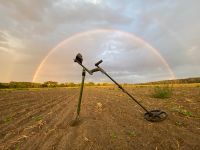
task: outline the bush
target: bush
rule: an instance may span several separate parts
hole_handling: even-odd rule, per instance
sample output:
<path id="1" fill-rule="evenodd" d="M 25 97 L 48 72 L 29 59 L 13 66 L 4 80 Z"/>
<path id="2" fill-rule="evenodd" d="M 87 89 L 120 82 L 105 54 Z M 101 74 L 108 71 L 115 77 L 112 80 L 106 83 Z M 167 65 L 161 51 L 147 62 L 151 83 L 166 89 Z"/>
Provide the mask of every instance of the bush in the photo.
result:
<path id="1" fill-rule="evenodd" d="M 102 83 L 102 86 L 109 86 L 109 83 Z"/>
<path id="2" fill-rule="evenodd" d="M 164 87 L 156 86 L 154 89 L 153 95 L 151 95 L 155 98 L 159 98 L 162 99 L 166 98 L 170 98 L 172 94 L 172 88 L 168 86 L 162 86 Z"/>
<path id="3" fill-rule="evenodd" d="M 84 84 L 87 86 L 95 86 L 95 83 L 91 82 L 87 83 Z"/>
<path id="4" fill-rule="evenodd" d="M 2 89 L 9 88 L 9 84 L 7 83 L 0 83 L 0 89 Z"/>
<path id="5" fill-rule="evenodd" d="M 58 82 L 52 81 L 47 81 L 45 82 L 44 82 L 42 86 L 45 87 L 58 87 Z"/>
<path id="6" fill-rule="evenodd" d="M 75 87 L 77 85 L 75 83 L 71 82 L 69 83 L 67 83 L 67 87 Z"/>

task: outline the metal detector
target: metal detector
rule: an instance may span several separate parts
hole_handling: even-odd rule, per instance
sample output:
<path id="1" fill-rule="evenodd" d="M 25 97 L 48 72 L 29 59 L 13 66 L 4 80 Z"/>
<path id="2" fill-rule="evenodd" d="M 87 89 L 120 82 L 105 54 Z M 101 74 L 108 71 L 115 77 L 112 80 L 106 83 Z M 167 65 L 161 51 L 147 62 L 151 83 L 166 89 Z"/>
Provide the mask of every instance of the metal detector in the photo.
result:
<path id="1" fill-rule="evenodd" d="M 94 72 L 96 72 L 100 71 L 101 72 L 105 75 L 117 85 L 119 89 L 120 89 L 126 94 L 134 101 L 145 111 L 144 118 L 148 121 L 155 122 L 159 122 L 165 120 L 167 117 L 167 113 L 163 111 L 159 110 L 150 110 L 150 111 L 146 108 L 140 103 L 118 83 L 111 77 L 99 66 L 103 61 L 102 60 L 98 61 L 95 65 L 97 67 L 91 70 L 88 70 L 82 63 L 83 59 L 81 54 L 77 54 L 76 58 L 73 60 L 83 67 L 83 71 L 87 71 L 91 76 Z M 84 78 L 82 78 L 81 90 L 80 94 L 79 99 L 77 110 L 77 116 L 79 116 L 81 104 L 82 92 L 83 90 Z"/>

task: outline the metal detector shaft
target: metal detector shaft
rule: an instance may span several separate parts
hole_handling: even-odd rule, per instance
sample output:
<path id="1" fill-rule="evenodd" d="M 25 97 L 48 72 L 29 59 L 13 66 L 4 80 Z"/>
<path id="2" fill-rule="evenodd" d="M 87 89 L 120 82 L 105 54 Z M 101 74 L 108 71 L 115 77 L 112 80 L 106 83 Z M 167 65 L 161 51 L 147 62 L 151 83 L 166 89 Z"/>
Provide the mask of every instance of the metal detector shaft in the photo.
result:
<path id="1" fill-rule="evenodd" d="M 103 74 L 104 74 L 116 84 L 121 90 L 125 93 L 133 100 L 147 112 L 149 113 L 149 111 L 142 105 L 130 94 L 119 84 L 111 77 L 100 67 L 97 65 L 96 65 Z"/>
<path id="2" fill-rule="evenodd" d="M 81 108 L 81 103 L 83 91 L 83 89 L 85 77 L 86 72 L 84 68 L 83 67 L 82 76 L 82 81 L 81 85 L 79 98 L 77 110 L 77 118 L 79 116 Z"/>

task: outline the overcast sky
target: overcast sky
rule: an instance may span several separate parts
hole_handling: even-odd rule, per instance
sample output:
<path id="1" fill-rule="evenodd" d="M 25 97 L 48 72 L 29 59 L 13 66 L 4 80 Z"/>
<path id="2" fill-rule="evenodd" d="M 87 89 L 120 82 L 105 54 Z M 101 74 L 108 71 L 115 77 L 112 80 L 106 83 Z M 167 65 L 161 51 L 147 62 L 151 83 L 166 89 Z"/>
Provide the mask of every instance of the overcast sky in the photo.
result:
<path id="1" fill-rule="evenodd" d="M 60 82 L 68 82 L 73 81 L 78 83 L 81 79 L 81 68 L 73 60 L 78 52 L 82 54 L 84 59 L 83 63 L 90 69 L 94 69 L 94 63 L 101 59 L 104 61 L 101 65 L 111 76 L 121 83 L 134 83 L 152 81 L 167 79 L 178 78 L 195 77 L 200 76 L 200 0 L 164 0 L 160 1 L 156 0 L 99 0 L 20 0 L 14 1 L 4 0 L 0 0 L 0 82 L 21 81 L 28 81 L 43 82 L 48 80 L 52 80 Z M 87 75 L 87 81 L 104 82 L 110 81 L 101 73 L 97 73 L 92 76 Z"/>

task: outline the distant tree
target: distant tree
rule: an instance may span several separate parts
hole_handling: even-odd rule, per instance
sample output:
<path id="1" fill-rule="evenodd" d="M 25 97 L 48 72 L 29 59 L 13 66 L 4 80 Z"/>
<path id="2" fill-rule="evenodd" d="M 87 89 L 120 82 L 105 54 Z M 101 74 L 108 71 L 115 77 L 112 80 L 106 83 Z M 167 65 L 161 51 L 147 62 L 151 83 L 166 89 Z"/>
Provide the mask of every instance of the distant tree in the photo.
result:
<path id="1" fill-rule="evenodd" d="M 102 86 L 108 86 L 110 84 L 106 83 L 103 83 Z"/>
<path id="2" fill-rule="evenodd" d="M 77 85 L 75 83 L 71 82 L 66 84 L 68 85 L 66 86 L 71 87 L 75 87 Z"/>
<path id="3" fill-rule="evenodd" d="M 96 86 L 100 86 L 102 84 L 98 83 L 97 82 Z"/>
<path id="4" fill-rule="evenodd" d="M 11 81 L 9 84 L 9 88 L 17 88 L 18 84 L 17 86 L 17 82 Z"/>
<path id="5" fill-rule="evenodd" d="M 90 82 L 85 84 L 88 86 L 94 86 L 95 84 L 96 83 Z"/>
<path id="6" fill-rule="evenodd" d="M 61 87 L 63 87 L 67 86 L 63 83 L 62 83 L 57 86 Z"/>
<path id="7" fill-rule="evenodd" d="M 32 88 L 41 88 L 42 86 L 42 84 L 40 83 L 32 83 Z"/>
<path id="8" fill-rule="evenodd" d="M 47 81 L 43 83 L 43 87 L 58 87 L 58 82 L 52 81 Z"/>
<path id="9" fill-rule="evenodd" d="M 25 82 L 18 82 L 12 81 L 8 84 L 9 86 L 9 88 L 40 88 L 41 86 L 41 84 L 39 83 Z"/>
<path id="10" fill-rule="evenodd" d="M 9 88 L 9 84 L 7 83 L 0 83 L 0 89 L 2 89 Z"/>
<path id="11" fill-rule="evenodd" d="M 81 86 L 81 83 L 77 83 L 76 86 Z"/>

